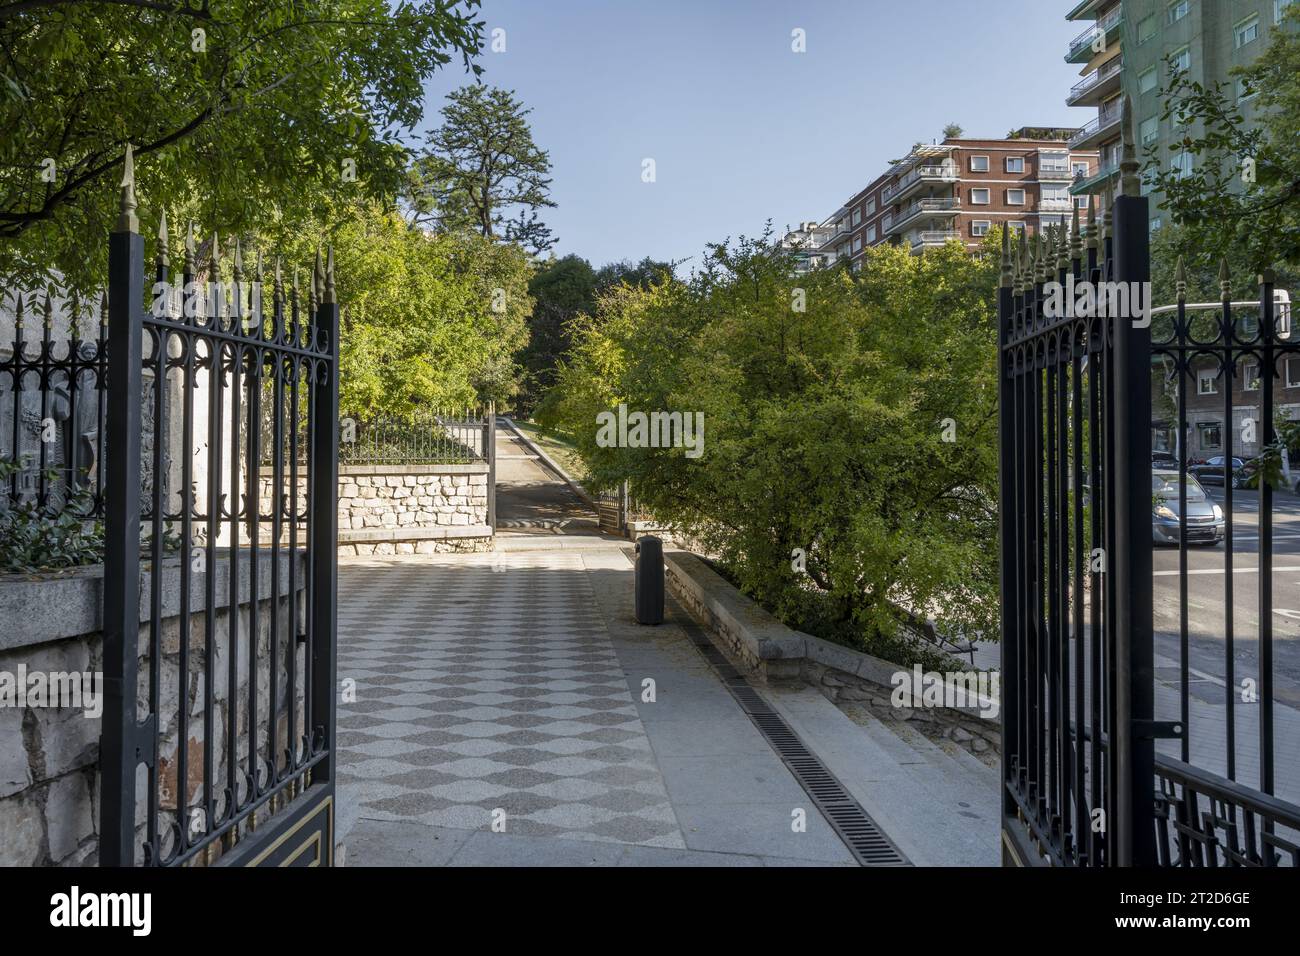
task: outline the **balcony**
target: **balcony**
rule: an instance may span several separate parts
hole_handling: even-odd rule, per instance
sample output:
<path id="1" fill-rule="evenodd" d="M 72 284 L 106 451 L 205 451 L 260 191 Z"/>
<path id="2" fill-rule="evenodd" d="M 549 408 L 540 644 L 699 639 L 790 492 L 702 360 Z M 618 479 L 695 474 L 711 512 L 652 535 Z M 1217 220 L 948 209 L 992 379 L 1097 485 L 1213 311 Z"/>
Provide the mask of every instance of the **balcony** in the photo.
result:
<path id="1" fill-rule="evenodd" d="M 824 238 L 817 248 L 834 242 L 840 238 L 848 236 L 851 231 L 850 217 L 846 216 L 844 218 L 837 221 L 833 226 L 826 229 L 824 233 Z"/>
<path id="2" fill-rule="evenodd" d="M 913 203 L 895 216 L 890 216 L 886 221 L 884 229 L 887 234 L 900 231 L 905 225 L 921 215 L 955 215 L 961 210 L 961 199 L 956 197 L 942 197 L 944 198 L 923 199 Z"/>
<path id="3" fill-rule="evenodd" d="M 1101 169 L 1092 176 L 1077 179 L 1070 188 L 1071 195 L 1078 195 L 1091 193 L 1097 188 L 1119 172 L 1118 165 L 1112 164 Z"/>
<path id="4" fill-rule="evenodd" d="M 1049 164 L 1045 163 L 1039 165 L 1038 176 L 1040 181 L 1057 182 L 1067 182 L 1072 181 L 1074 177 L 1071 163 L 1064 164 L 1056 163 Z"/>
<path id="5" fill-rule="evenodd" d="M 1092 47 L 1095 39 L 1100 35 L 1104 35 L 1108 44 L 1118 38 L 1118 32 L 1123 19 L 1123 6 L 1116 8 L 1101 21 L 1087 29 L 1072 41 L 1065 59 L 1068 63 L 1085 62 L 1093 56 Z"/>
<path id="6" fill-rule="evenodd" d="M 959 177 L 955 165 L 926 165 L 917 167 L 905 175 L 895 184 L 887 188 L 882 195 L 882 200 L 886 203 L 894 203 L 908 195 L 914 188 L 926 184 L 955 183 Z"/>
<path id="7" fill-rule="evenodd" d="M 929 248 L 941 247 L 950 240 L 960 240 L 961 236 L 957 230 L 927 230 L 915 234 L 910 237 L 910 246 L 913 253 Z"/>
<path id="8" fill-rule="evenodd" d="M 1117 101 L 1110 106 L 1101 110 L 1097 118 L 1080 129 L 1069 141 L 1069 149 L 1074 150 L 1086 149 L 1097 145 L 1109 138 L 1117 137 L 1123 113 L 1122 108 Z"/>
<path id="9" fill-rule="evenodd" d="M 1071 212 L 1073 201 L 1071 198 L 1041 198 L 1037 204 L 1037 211 L 1044 212 Z"/>
<path id="10" fill-rule="evenodd" d="M 1072 88 L 1066 102 L 1070 106 L 1080 106 L 1099 105 L 1102 100 L 1116 92 L 1121 87 L 1122 57 L 1116 57 L 1085 77 Z"/>

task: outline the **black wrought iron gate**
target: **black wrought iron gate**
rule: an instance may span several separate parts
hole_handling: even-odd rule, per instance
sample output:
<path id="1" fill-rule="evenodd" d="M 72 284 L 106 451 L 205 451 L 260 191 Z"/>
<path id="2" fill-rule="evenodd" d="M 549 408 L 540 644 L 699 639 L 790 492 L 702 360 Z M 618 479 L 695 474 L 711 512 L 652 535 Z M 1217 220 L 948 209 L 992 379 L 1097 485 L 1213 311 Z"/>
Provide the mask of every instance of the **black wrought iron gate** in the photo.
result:
<path id="1" fill-rule="evenodd" d="M 262 264 L 246 272 L 238 242 L 228 275 L 215 234 L 202 263 L 191 227 L 179 276 L 171 272 L 165 216 L 159 228 L 154 284 L 148 290 L 128 153 L 120 219 L 110 241 L 104 658 L 106 701 L 101 747 L 101 865 L 331 865 L 333 852 L 336 636 L 337 354 L 339 317 L 332 263 L 317 255 L 309 288 L 300 291 L 296 272 L 286 281 L 278 262 L 264 298 Z"/>
<path id="2" fill-rule="evenodd" d="M 1258 787 L 1237 779 L 1233 722 L 1239 690 L 1233 678 L 1233 540 L 1230 465 L 1223 474 L 1227 498 L 1224 729 L 1216 712 L 1201 720 L 1201 738 L 1193 737 L 1189 689 L 1188 544 L 1218 521 L 1193 528 L 1188 513 L 1188 449 L 1180 440 L 1177 461 L 1157 472 L 1152 459 L 1153 383 L 1167 366 L 1178 381 L 1177 430 L 1187 428 L 1187 382 L 1196 382 L 1196 361 L 1208 361 L 1226 383 L 1227 414 L 1232 412 L 1232 378 L 1243 356 L 1258 361 L 1263 372 L 1262 447 L 1274 440 L 1271 390 L 1278 360 L 1300 353 L 1300 343 L 1281 340 L 1270 281 L 1263 277 L 1258 330 L 1247 337 L 1234 322 L 1225 281 L 1224 302 L 1205 339 L 1197 339 L 1181 301 L 1174 317 L 1151 316 L 1148 202 L 1140 193 L 1132 131 L 1126 124 L 1121 194 L 1100 225 L 1091 213 L 1085 239 L 1076 214 L 1073 229 L 1004 243 L 999 302 L 1003 784 L 1003 860 L 1014 865 L 1136 866 L 1300 865 L 1300 809 L 1274 790 L 1271 490 L 1266 480 L 1259 490 Z M 1153 526 L 1164 484 L 1179 514 L 1169 523 L 1179 550 L 1177 576 L 1182 620 L 1160 628 L 1173 648 L 1176 696 L 1157 715 L 1153 606 Z M 1226 750 L 1226 770 L 1195 765 L 1190 744 L 1209 736 Z"/>

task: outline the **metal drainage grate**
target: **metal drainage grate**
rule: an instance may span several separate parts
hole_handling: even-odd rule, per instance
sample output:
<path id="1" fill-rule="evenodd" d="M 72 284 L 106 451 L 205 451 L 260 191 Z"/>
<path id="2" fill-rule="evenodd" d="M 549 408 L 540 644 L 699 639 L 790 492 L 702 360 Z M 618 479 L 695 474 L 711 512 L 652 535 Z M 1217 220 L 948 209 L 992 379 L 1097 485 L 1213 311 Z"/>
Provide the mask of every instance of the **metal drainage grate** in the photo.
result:
<path id="1" fill-rule="evenodd" d="M 740 672 L 713 644 L 704 630 L 684 614 L 677 615 L 687 635 L 718 674 L 729 691 L 767 740 L 860 864 L 864 866 L 907 866 L 909 862 L 841 783 L 805 745 L 785 721 L 766 701 Z"/>

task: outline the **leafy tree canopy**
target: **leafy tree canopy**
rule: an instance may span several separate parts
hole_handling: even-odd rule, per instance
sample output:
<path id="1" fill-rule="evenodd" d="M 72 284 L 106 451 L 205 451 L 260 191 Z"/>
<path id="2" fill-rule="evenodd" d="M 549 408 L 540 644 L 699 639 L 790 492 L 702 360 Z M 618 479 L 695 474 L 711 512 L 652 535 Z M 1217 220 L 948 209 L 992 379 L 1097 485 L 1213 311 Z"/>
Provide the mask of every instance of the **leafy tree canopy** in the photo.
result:
<path id="1" fill-rule="evenodd" d="M 1211 87 L 1192 81 L 1186 73 L 1175 71 L 1163 91 L 1163 117 L 1189 130 L 1176 147 L 1192 156 L 1192 169 L 1164 167 L 1158 154 L 1148 153 L 1147 176 L 1165 196 L 1162 206 L 1176 223 L 1186 227 L 1188 242 L 1213 257 L 1232 256 L 1242 261 L 1248 273 L 1285 263 L 1300 267 L 1300 28 L 1300 5 L 1288 7 L 1283 27 L 1273 31 L 1270 45 L 1253 65 L 1232 71 L 1253 94 L 1257 124 L 1248 124 L 1222 84 Z"/>
<path id="2" fill-rule="evenodd" d="M 527 317 L 533 305 L 527 287 L 533 271 L 527 254 L 517 246 L 494 243 L 474 235 L 435 234 L 412 226 L 399 214 L 372 205 L 350 215 L 329 217 L 337 226 L 327 235 L 334 248 L 339 301 L 343 304 L 340 343 L 340 413 L 361 417 L 379 413 L 403 415 L 424 407 L 449 407 L 494 401 L 508 405 L 519 377 L 514 356 L 527 344 Z M 291 261 L 309 261 L 313 250 L 302 240 L 297 247 L 286 235 Z"/>
<path id="3" fill-rule="evenodd" d="M 126 143 L 135 144 L 141 219 L 156 222 L 160 209 L 190 213 L 224 232 L 253 232 L 271 221 L 308 222 L 319 215 L 326 202 L 396 195 L 408 161 L 397 136 L 422 119 L 424 80 L 459 54 L 467 66 L 480 47 L 482 23 L 472 19 L 479 0 L 318 0 L 224 0 L 219 4 L 142 0 L 25 0 L 0 4 L 0 192 L 0 270 L 10 279 L 38 279 L 54 266 L 74 288 L 89 290 L 102 281 Z"/>
<path id="4" fill-rule="evenodd" d="M 418 221 L 446 231 L 472 230 L 486 238 L 500 238 L 519 243 L 541 255 L 557 241 L 538 217 L 537 209 L 556 205 L 549 197 L 551 167 L 548 154 L 536 146 L 526 118 L 530 112 L 510 91 L 473 83 L 452 92 L 441 112 L 444 122 L 428 136 L 426 148 L 416 159 L 408 176 L 408 197 Z"/>
<path id="5" fill-rule="evenodd" d="M 599 296 L 595 314 L 574 320 L 572 348 L 538 417 L 573 437 L 598 488 L 630 479 L 637 501 L 715 554 L 738 583 L 789 623 L 903 662 L 923 653 L 899 636 L 897 605 L 937 617 L 942 630 L 996 634 L 996 324 L 994 320 L 997 234 L 983 258 L 971 257 L 958 243 L 917 257 L 893 245 L 868 249 L 861 274 L 822 269 L 796 278 L 768 237 L 713 247 L 704 266 L 686 284 L 666 278 L 646 288 L 618 284 Z M 630 410 L 703 413 L 703 455 L 688 459 L 684 448 L 602 448 L 595 416 L 621 403 Z M 806 552 L 806 576 L 791 568 L 795 548 Z M 956 441 L 945 441 L 945 419 L 953 419 Z"/>

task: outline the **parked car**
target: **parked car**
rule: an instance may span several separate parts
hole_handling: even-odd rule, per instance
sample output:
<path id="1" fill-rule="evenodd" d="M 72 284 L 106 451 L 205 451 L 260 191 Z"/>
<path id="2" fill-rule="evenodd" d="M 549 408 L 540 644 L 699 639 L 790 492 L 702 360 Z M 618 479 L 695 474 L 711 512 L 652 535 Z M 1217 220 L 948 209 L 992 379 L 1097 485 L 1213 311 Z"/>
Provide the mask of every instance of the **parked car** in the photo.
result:
<path id="1" fill-rule="evenodd" d="M 1152 456 L 1152 463 L 1154 467 L 1165 467 L 1176 468 L 1178 464 L 1178 460 L 1172 453 L 1161 451 L 1153 451 Z"/>
<path id="2" fill-rule="evenodd" d="M 1226 522 L 1222 509 L 1209 499 L 1208 494 L 1195 477 L 1188 475 L 1185 483 L 1186 523 L 1184 540 L 1188 543 L 1216 544 L 1224 539 Z M 1152 523 L 1153 544 L 1178 544 L 1180 527 L 1179 475 L 1176 470 L 1156 469 L 1152 471 L 1152 489 L 1153 501 Z"/>
<path id="3" fill-rule="evenodd" d="M 1224 485 L 1224 456 L 1215 456 L 1204 462 L 1188 466 L 1188 473 L 1204 484 Z M 1231 460 L 1232 488 L 1242 488 L 1258 468 L 1258 460 L 1233 457 Z"/>

